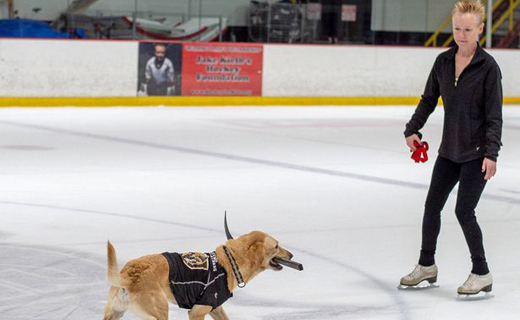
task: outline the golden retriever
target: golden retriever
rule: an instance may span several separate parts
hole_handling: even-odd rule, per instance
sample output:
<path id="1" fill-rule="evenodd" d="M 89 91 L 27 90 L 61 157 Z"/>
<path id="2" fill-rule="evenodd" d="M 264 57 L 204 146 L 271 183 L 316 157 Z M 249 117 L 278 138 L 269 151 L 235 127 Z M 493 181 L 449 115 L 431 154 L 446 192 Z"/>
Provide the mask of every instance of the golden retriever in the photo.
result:
<path id="1" fill-rule="evenodd" d="M 108 241 L 108 265 L 107 278 L 111 285 L 105 309 L 104 320 L 119 320 L 128 309 L 143 320 L 167 320 L 169 311 L 168 301 L 178 304 L 172 291 L 170 276 L 170 261 L 162 254 L 147 255 L 128 262 L 119 272 L 115 249 L 112 244 Z M 259 231 L 254 231 L 234 239 L 230 236 L 226 226 L 226 231 L 229 240 L 223 245 L 217 247 L 214 254 L 219 268 L 223 268 L 227 276 L 227 289 L 230 294 L 239 286 L 236 275 L 237 269 L 242 276 L 244 285 L 250 281 L 261 272 L 269 269 L 277 271 L 282 269 L 279 258 L 290 260 L 293 256 L 289 251 L 279 246 L 278 241 L 266 233 Z M 188 310 L 190 320 L 203 319 L 209 314 L 214 320 L 225 320 L 229 319 L 221 305 L 215 306 L 200 304 L 194 304 L 192 308 Z"/>

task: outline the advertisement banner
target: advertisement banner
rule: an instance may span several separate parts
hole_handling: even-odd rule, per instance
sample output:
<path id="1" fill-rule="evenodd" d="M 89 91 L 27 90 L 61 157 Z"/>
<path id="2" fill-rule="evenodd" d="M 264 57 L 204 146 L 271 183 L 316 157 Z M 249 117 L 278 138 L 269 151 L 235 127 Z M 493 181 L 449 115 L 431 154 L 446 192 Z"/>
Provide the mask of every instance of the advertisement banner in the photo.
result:
<path id="1" fill-rule="evenodd" d="M 181 92 L 182 47 L 182 44 L 176 43 L 164 43 L 142 42 L 139 45 L 138 78 L 137 91 L 137 96 L 178 96 Z"/>
<path id="2" fill-rule="evenodd" d="M 192 43 L 187 43 L 183 45 L 182 96 L 261 96 L 262 88 L 263 46 L 258 44 Z"/>

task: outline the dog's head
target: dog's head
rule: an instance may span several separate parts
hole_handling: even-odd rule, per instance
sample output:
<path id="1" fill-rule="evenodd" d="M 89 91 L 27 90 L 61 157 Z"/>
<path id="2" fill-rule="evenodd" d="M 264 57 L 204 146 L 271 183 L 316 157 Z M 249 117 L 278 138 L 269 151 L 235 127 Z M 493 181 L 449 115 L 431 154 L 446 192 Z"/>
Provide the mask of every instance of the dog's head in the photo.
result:
<path id="1" fill-rule="evenodd" d="M 279 271 L 284 267 L 272 259 L 276 257 L 288 260 L 292 260 L 293 254 L 279 245 L 278 241 L 271 236 L 261 231 L 253 231 L 241 236 L 235 240 L 232 239 L 234 247 L 239 247 L 241 252 L 244 252 L 248 261 L 261 271 L 268 269 Z"/>
<path id="2" fill-rule="evenodd" d="M 241 236 L 235 240 L 229 230 L 227 223 L 227 217 L 225 214 L 224 225 L 228 243 L 232 241 L 233 245 L 242 252 L 252 265 L 258 272 L 268 269 L 279 271 L 283 269 L 282 265 L 276 262 L 274 258 L 281 258 L 287 260 L 292 260 L 293 254 L 279 245 L 278 241 L 271 236 L 261 231 L 254 231 Z"/>

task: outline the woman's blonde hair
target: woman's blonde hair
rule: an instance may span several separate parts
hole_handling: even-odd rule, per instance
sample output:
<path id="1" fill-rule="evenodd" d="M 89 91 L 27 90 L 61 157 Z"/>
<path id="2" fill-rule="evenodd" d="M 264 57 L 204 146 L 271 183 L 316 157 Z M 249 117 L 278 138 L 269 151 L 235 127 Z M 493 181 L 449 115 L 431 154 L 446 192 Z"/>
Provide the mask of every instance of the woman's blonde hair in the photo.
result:
<path id="1" fill-rule="evenodd" d="M 463 14 L 466 13 L 474 14 L 477 16 L 479 23 L 478 22 L 479 26 L 483 21 L 485 16 L 485 9 L 483 4 L 479 2 L 473 1 L 460 1 L 456 3 L 452 12 L 452 15 L 456 15 L 454 14 L 459 13 Z"/>

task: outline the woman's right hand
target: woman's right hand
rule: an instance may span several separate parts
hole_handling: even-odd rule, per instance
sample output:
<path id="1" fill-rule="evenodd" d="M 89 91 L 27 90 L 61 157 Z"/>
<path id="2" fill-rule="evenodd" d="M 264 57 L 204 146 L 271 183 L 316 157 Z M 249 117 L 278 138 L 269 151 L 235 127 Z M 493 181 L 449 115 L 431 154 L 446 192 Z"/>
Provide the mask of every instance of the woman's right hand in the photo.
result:
<path id="1" fill-rule="evenodd" d="M 408 147 L 409 147 L 412 152 L 415 151 L 416 151 L 416 147 L 414 145 L 414 141 L 417 141 L 420 145 L 421 141 L 421 140 L 417 134 L 413 134 L 405 138 L 406 139 L 406 143 Z"/>

